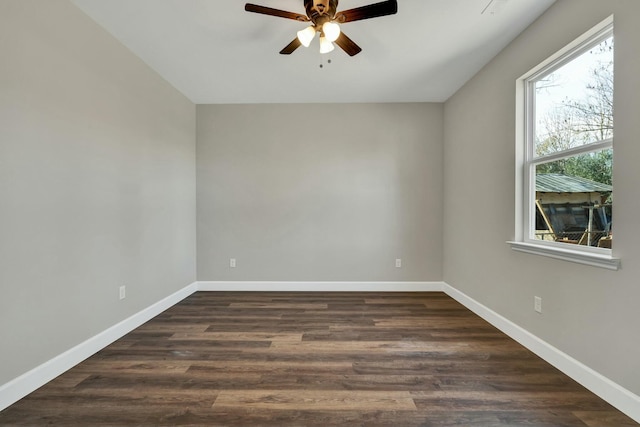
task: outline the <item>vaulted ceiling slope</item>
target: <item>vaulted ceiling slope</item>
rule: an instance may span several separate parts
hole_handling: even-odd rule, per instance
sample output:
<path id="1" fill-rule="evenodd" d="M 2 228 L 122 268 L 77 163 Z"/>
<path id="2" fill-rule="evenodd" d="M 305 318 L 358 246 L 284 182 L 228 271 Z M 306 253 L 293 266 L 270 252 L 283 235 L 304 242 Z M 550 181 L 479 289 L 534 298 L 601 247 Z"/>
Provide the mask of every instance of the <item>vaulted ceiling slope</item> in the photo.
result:
<path id="1" fill-rule="evenodd" d="M 443 102 L 550 6 L 556 0 L 398 0 L 398 14 L 344 24 L 342 30 L 364 50 L 356 57 L 349 57 L 340 48 L 321 56 L 315 44 L 308 48 L 300 48 L 290 55 L 277 54 L 307 25 L 293 20 L 245 12 L 243 0 L 71 0 L 75 4 L 192 101 L 197 104 L 256 103 Z M 303 0 L 252 0 L 253 3 L 304 14 Z M 379 0 L 340 0 L 338 11 L 374 3 Z"/>

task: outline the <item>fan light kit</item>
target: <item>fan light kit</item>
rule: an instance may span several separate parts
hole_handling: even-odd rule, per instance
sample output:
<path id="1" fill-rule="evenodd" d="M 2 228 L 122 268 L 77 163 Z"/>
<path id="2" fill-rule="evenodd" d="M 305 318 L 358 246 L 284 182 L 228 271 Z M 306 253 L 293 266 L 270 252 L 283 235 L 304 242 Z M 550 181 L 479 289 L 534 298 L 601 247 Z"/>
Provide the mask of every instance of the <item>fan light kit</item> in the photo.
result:
<path id="1" fill-rule="evenodd" d="M 300 46 L 309 47 L 318 32 L 319 33 L 320 53 L 324 54 L 334 50 L 334 43 L 344 50 L 348 55 L 353 56 L 359 53 L 362 49 L 342 32 L 339 24 L 389 15 L 397 13 L 397 0 L 390 0 L 342 11 L 337 13 L 338 0 L 303 0 L 307 16 L 295 13 L 249 3 L 245 4 L 245 10 L 251 12 L 291 19 L 301 22 L 310 22 L 311 25 L 297 32 L 297 37 L 279 53 L 289 55 Z"/>

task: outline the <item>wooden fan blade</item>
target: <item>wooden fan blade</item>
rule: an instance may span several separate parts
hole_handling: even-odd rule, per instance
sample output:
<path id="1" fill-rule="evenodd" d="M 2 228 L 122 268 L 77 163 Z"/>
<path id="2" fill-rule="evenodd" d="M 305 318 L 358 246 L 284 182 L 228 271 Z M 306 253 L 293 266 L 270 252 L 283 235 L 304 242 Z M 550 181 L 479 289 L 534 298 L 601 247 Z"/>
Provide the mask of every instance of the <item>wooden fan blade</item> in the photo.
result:
<path id="1" fill-rule="evenodd" d="M 340 12 L 336 14 L 335 19 L 337 22 L 344 23 L 390 15 L 397 13 L 397 0 L 389 0 Z"/>
<path id="2" fill-rule="evenodd" d="M 263 14 L 273 16 L 285 18 L 303 22 L 309 21 L 309 18 L 307 16 L 291 12 L 281 10 L 258 5 L 247 3 L 245 6 L 245 11 Z"/>
<path id="3" fill-rule="evenodd" d="M 301 43 L 297 37 L 292 41 L 292 42 L 280 51 L 280 54 L 287 55 L 291 54 L 294 51 L 299 47 L 301 46 Z"/>
<path id="4" fill-rule="evenodd" d="M 338 38 L 335 42 L 338 46 L 344 50 L 349 56 L 354 56 L 359 53 L 363 50 L 354 42 L 342 32 Z"/>

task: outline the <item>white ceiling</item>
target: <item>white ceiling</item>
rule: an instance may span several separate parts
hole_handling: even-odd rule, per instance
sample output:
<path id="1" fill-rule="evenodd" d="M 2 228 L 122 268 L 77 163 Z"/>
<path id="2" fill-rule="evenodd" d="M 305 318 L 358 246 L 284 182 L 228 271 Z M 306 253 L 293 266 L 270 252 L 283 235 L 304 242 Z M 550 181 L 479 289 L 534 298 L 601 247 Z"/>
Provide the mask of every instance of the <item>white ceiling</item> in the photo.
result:
<path id="1" fill-rule="evenodd" d="M 556 0 L 491 0 L 454 0 L 398 0 L 398 14 L 343 24 L 342 30 L 364 50 L 351 58 L 338 48 L 328 55 L 319 55 L 317 40 L 308 48 L 301 47 L 289 56 L 278 54 L 306 25 L 292 20 L 245 12 L 243 0 L 71 0 L 192 101 L 198 104 L 244 103 L 409 102 L 441 102 L 446 100 L 493 57 L 552 4 Z M 303 0 L 251 0 L 252 3 L 304 14 Z M 374 3 L 380 0 L 340 0 L 339 11 Z"/>

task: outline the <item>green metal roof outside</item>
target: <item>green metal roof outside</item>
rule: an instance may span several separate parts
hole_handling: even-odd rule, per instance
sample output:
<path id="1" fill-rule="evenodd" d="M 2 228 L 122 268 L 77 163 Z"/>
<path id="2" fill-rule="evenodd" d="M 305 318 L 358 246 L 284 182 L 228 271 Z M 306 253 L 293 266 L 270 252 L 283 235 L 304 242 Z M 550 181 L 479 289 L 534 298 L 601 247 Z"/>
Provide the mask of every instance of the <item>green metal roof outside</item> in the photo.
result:
<path id="1" fill-rule="evenodd" d="M 540 192 L 559 193 L 571 193 L 610 192 L 614 189 L 612 186 L 593 181 L 585 178 L 574 176 L 569 176 L 561 174 L 536 174 L 536 191 Z"/>

